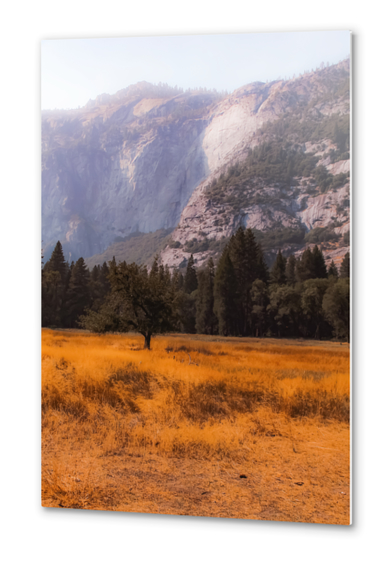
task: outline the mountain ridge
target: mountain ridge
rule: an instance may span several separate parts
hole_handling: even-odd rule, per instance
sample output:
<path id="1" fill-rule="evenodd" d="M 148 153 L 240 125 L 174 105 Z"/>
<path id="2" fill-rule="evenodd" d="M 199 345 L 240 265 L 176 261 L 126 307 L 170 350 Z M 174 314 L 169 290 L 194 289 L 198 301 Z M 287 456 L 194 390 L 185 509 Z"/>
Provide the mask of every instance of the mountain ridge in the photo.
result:
<path id="1" fill-rule="evenodd" d="M 124 238 L 134 232 L 154 232 L 160 229 L 174 229 L 171 240 L 172 246 L 184 246 L 198 236 L 199 229 L 210 240 L 219 240 L 230 235 L 241 223 L 266 233 L 277 227 L 301 226 L 308 232 L 320 222 L 324 228 L 329 226 L 332 217 L 348 198 L 349 182 L 321 193 L 319 186 L 312 176 L 300 176 L 296 185 L 285 186 L 252 176 L 247 183 L 236 186 L 228 196 L 238 200 L 249 189 L 258 196 L 254 206 L 235 208 L 228 203 L 216 203 L 208 196 L 210 184 L 234 166 L 246 161 L 250 151 L 266 142 L 274 142 L 266 129 L 267 125 L 300 113 L 301 122 L 323 122 L 333 116 L 349 115 L 348 91 L 349 77 L 349 61 L 343 61 L 338 64 L 288 81 L 256 82 L 243 86 L 225 97 L 209 91 L 182 93 L 173 89 L 174 96 L 168 96 L 165 86 L 149 88 L 148 84 L 130 86 L 112 96 L 102 95 L 79 110 L 42 113 L 42 225 L 45 255 L 60 239 L 67 259 L 88 258 L 105 252 L 118 236 Z M 337 177 L 350 171 L 349 157 L 340 160 L 338 144 L 326 136 L 316 141 L 309 139 L 306 143 L 294 138 L 295 150 L 314 155 L 318 166 L 324 167 L 329 175 Z M 161 253 L 162 261 L 176 267 L 188 257 L 183 248 L 167 246 Z M 342 236 L 349 229 L 349 220 L 332 227 L 336 234 Z M 216 222 L 220 213 L 230 217 L 222 229 Z M 211 252 L 204 251 L 195 256 L 198 263 L 203 263 Z M 288 204 L 270 203 L 270 194 Z M 306 193 L 314 187 L 313 180 L 319 193 Z M 293 134 L 286 132 L 287 138 L 292 139 Z"/>

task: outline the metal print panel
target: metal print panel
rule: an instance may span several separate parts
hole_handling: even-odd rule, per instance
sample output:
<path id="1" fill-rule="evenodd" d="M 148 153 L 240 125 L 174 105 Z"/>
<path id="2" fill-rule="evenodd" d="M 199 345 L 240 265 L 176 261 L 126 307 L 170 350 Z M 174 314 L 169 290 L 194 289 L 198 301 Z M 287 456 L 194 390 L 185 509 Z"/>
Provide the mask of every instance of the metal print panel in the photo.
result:
<path id="1" fill-rule="evenodd" d="M 42 506 L 51 507 L 350 525 L 350 118 L 350 32 L 316 32 L 43 41 L 42 48 Z"/>

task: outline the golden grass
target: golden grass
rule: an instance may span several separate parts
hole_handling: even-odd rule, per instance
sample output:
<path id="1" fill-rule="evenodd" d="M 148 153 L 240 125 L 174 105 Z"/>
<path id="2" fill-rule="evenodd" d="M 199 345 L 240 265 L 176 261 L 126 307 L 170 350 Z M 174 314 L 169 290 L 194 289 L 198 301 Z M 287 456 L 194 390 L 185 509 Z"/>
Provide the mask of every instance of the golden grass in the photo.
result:
<path id="1" fill-rule="evenodd" d="M 175 335 L 153 338 L 151 351 L 142 350 L 142 337 L 134 335 L 96 335 L 84 333 L 42 330 L 42 502 L 44 506 L 283 520 L 349 524 L 349 350 L 346 344 Z"/>

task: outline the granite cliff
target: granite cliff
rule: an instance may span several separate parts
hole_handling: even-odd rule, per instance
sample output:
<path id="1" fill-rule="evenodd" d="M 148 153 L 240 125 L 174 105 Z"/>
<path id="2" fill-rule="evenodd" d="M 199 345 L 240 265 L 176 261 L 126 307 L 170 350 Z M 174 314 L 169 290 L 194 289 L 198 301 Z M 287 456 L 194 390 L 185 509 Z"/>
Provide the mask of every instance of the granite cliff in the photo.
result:
<path id="1" fill-rule="evenodd" d="M 226 95 L 205 91 L 184 92 L 164 85 L 136 84 L 112 96 L 104 94 L 78 110 L 42 112 L 42 232 L 44 252 L 47 257 L 57 240 L 61 240 L 67 259 L 76 259 L 81 256 L 99 261 L 98 255 L 110 256 L 110 245 L 130 240 L 133 248 L 135 234 L 164 230 L 167 234 L 160 249 L 162 260 L 172 266 L 183 265 L 192 252 L 199 266 L 210 255 L 217 256 L 224 243 L 240 224 L 254 228 L 269 253 L 280 246 L 286 251 L 300 251 L 309 243 L 320 242 L 327 256 L 340 258 L 348 247 L 349 213 L 349 60 L 288 80 L 269 83 L 255 82 Z"/>

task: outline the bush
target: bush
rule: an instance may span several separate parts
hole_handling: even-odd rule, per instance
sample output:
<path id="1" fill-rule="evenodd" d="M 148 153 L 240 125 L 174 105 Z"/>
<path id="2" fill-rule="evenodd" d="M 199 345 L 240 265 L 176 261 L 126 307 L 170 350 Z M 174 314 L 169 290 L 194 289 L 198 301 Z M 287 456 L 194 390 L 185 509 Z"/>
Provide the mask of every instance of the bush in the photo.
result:
<path id="1" fill-rule="evenodd" d="M 339 235 L 336 234 L 331 226 L 326 227 L 318 227 L 312 230 L 306 234 L 305 239 L 305 244 L 319 244 L 324 242 L 335 241 L 339 240 Z"/>

